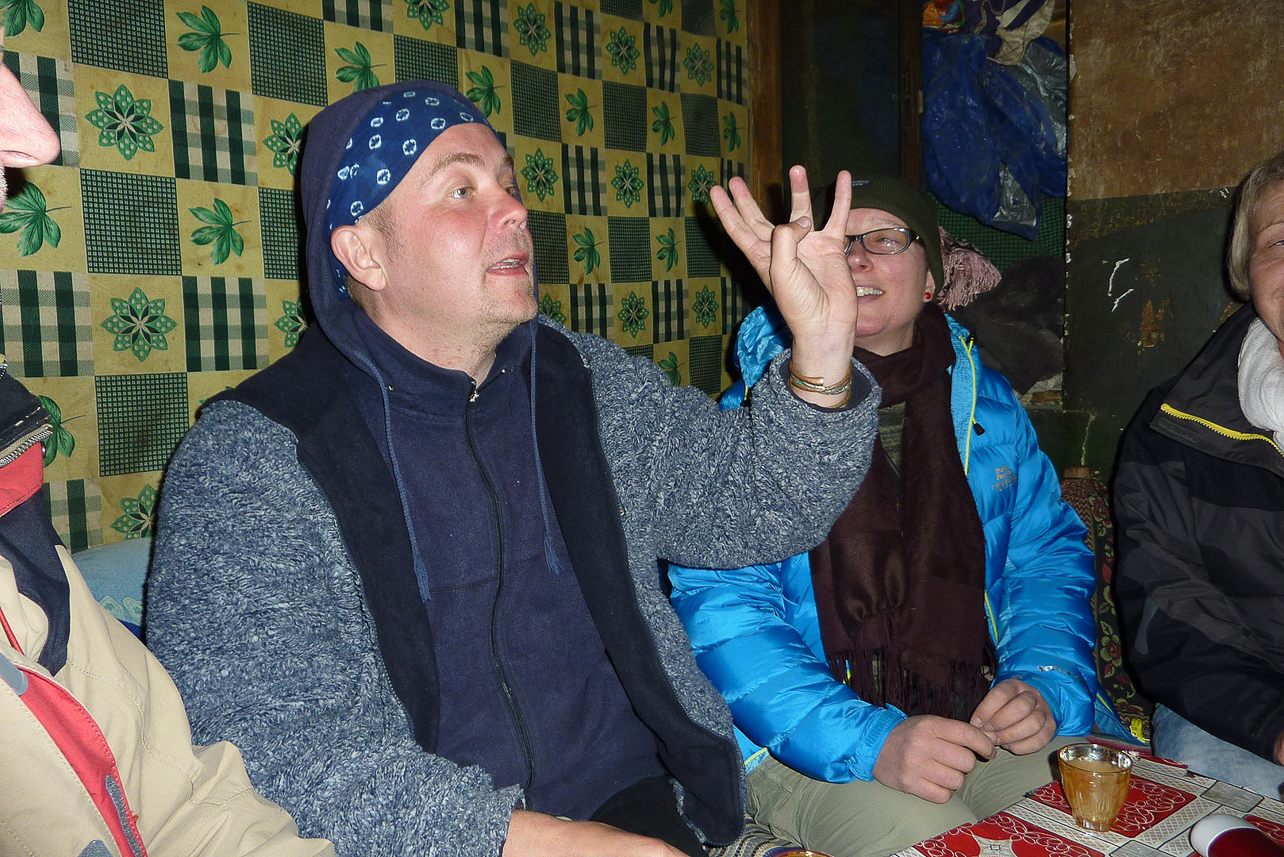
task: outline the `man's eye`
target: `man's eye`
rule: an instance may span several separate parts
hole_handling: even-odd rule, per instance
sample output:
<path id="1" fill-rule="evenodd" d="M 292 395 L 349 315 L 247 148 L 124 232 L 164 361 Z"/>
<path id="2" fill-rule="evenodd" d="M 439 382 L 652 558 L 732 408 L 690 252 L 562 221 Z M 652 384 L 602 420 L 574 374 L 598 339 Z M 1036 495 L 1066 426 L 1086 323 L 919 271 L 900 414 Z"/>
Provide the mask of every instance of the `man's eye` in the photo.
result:
<path id="1" fill-rule="evenodd" d="M 520 188 L 515 184 L 507 184 L 504 186 L 507 193 L 514 198 L 520 199 Z"/>
<path id="2" fill-rule="evenodd" d="M 469 187 L 460 187 L 451 191 L 451 197 L 457 199 L 464 199 L 470 197 L 472 193 L 472 189 Z"/>

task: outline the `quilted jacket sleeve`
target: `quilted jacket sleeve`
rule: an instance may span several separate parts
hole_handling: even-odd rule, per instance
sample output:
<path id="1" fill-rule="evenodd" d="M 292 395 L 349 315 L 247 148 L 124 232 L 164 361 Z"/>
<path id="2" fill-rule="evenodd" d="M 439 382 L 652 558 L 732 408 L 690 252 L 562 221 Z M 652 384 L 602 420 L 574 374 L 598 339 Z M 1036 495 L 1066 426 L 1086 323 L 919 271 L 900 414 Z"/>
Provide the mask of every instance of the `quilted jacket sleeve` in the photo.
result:
<path id="1" fill-rule="evenodd" d="M 1016 677 L 1038 689 L 1048 703 L 1062 735 L 1084 735 L 1093 729 L 1093 701 L 1098 689 L 1093 651 L 1096 635 L 1090 604 L 1095 585 L 1092 556 L 1085 544 L 1086 529 L 1073 509 L 1061 499 L 1061 486 L 1051 462 L 1041 450 L 1033 427 L 1006 381 L 992 375 L 995 398 L 1011 424 L 1016 476 L 1014 505 L 1009 514 L 1011 525 L 1004 566 L 999 576 L 1003 604 L 989 604 L 990 610 L 998 610 L 996 647 L 1000 661 L 995 681 Z"/>
<path id="2" fill-rule="evenodd" d="M 890 731 L 906 717 L 894 708 L 879 707 L 861 699 L 851 688 L 835 680 L 827 666 L 803 637 L 798 627 L 815 625 L 814 599 L 803 605 L 791 605 L 784 581 L 794 575 L 809 573 L 806 553 L 778 563 L 722 571 L 671 566 L 672 600 L 691 637 L 698 663 L 727 701 L 738 728 L 754 743 L 767 749 L 781 762 L 815 779 L 831 782 L 872 779 L 872 768 Z M 796 624 L 786 619 L 786 611 L 796 606 L 811 613 L 805 621 Z"/>

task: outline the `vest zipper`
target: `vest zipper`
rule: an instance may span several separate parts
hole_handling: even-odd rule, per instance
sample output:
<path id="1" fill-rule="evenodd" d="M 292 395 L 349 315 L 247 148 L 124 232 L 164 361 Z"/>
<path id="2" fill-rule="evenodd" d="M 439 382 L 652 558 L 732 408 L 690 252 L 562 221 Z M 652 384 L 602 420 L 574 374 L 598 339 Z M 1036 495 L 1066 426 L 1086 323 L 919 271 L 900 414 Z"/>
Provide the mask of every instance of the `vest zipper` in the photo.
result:
<path id="1" fill-rule="evenodd" d="M 494 517 L 497 552 L 497 583 L 491 612 L 490 631 L 490 645 L 493 668 L 498 679 L 521 743 L 527 775 L 524 787 L 529 788 L 534 782 L 534 761 L 529 734 L 514 694 L 499 657 L 496 622 L 504 581 L 504 546 L 502 522 L 497 493 L 475 447 L 471 430 L 470 405 L 479 397 L 475 379 L 471 384 L 470 396 L 464 410 L 464 431 L 469 450 L 478 469 L 490 500 Z"/>

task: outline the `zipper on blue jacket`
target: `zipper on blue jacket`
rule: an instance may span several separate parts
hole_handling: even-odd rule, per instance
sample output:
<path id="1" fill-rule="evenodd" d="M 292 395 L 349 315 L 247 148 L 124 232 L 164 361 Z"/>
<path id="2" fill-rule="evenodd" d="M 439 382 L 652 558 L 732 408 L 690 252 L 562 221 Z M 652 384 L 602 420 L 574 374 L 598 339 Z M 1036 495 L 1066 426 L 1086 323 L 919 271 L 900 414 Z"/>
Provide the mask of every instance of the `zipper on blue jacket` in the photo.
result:
<path id="1" fill-rule="evenodd" d="M 490 643 L 492 662 L 521 743 L 527 775 L 524 788 L 529 788 L 534 782 L 534 760 L 529 733 L 514 693 L 508 680 L 499 655 L 497 635 L 497 616 L 504 582 L 504 544 L 502 522 L 497 493 L 474 445 L 471 429 L 471 405 L 478 397 L 477 381 L 473 380 L 468 401 L 464 409 L 464 431 L 469 450 L 476 464 L 490 500 L 494 517 L 497 546 L 497 581 L 490 622 Z"/>

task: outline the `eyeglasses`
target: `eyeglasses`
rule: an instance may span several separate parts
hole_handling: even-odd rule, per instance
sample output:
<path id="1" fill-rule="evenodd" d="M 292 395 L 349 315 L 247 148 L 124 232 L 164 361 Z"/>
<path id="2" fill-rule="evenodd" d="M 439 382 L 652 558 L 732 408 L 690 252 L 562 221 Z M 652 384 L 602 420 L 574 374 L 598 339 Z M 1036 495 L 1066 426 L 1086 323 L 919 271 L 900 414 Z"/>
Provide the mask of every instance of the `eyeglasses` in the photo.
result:
<path id="1" fill-rule="evenodd" d="M 844 249 L 845 255 L 850 255 L 853 248 L 858 242 L 867 253 L 875 255 L 894 255 L 905 251 L 919 237 L 914 231 L 905 227 L 887 227 L 868 231 L 861 234 L 848 236 L 848 242 Z"/>

